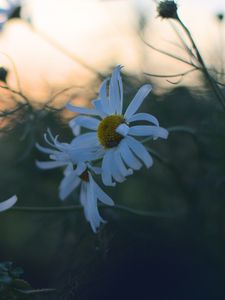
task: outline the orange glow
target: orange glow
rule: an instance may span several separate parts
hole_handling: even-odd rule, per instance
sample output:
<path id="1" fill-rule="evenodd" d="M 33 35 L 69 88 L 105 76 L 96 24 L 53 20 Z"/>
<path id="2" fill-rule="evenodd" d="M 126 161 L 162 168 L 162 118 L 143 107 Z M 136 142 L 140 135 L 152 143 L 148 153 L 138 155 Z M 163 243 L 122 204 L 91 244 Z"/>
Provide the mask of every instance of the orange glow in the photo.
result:
<path id="1" fill-rule="evenodd" d="M 125 65 L 125 72 L 131 72 L 139 76 L 146 72 L 160 74 L 170 74 L 183 72 L 190 67 L 154 51 L 145 46 L 138 35 L 138 12 L 132 5 L 132 1 L 67 1 L 66 5 L 63 1 L 56 0 L 41 1 L 33 1 L 32 9 L 33 13 L 34 32 L 28 23 L 18 20 L 11 20 L 5 27 L 0 39 L 0 46 L 1 52 L 8 54 L 15 62 L 18 71 L 20 83 L 25 94 L 37 101 L 45 101 L 55 92 L 65 88 L 73 87 L 75 97 L 87 99 L 96 93 L 96 88 L 91 91 L 85 90 L 97 76 L 92 69 L 97 70 L 102 73 L 107 73 L 108 68 L 118 64 Z M 218 51 L 219 37 L 219 29 L 213 16 L 206 7 L 202 8 L 201 22 L 199 22 L 199 9 L 193 10 L 193 6 L 180 2 L 180 13 L 191 30 L 209 64 L 217 48 Z M 155 46 L 183 57 L 187 57 L 179 48 L 171 43 L 178 42 L 177 38 L 168 22 L 155 17 L 154 5 L 144 2 L 149 11 L 149 23 L 145 31 L 145 39 Z M 0 55 L 0 63 L 10 69 L 9 82 L 13 88 L 18 88 L 15 74 L 10 61 L 4 55 Z M 150 78 L 155 84 L 155 90 L 173 87 L 165 78 L 156 79 Z M 78 59 L 72 59 L 51 43 L 56 41 L 59 45 Z M 196 74 L 191 76 L 187 76 L 182 83 L 191 84 L 196 84 Z M 49 43 L 47 36 L 51 38 Z M 151 80 L 147 76 L 146 81 Z M 65 95 L 71 95 L 68 91 Z M 89 67 L 82 66 L 83 63 Z"/>

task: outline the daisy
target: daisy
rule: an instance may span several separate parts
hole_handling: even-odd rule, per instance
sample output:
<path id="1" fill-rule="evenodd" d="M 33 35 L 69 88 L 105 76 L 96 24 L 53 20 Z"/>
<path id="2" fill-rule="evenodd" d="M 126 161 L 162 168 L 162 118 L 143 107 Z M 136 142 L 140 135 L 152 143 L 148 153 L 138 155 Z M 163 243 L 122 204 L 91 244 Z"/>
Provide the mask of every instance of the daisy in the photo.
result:
<path id="1" fill-rule="evenodd" d="M 88 159 L 90 155 L 87 151 L 83 152 L 80 148 L 67 143 L 62 143 L 58 141 L 58 136 L 54 137 L 49 129 L 48 130 L 46 134 L 44 134 L 44 138 L 46 142 L 50 147 L 44 147 L 37 143 L 36 146 L 40 151 L 49 155 L 50 161 L 36 161 L 36 164 L 39 168 L 44 169 L 52 169 L 65 166 L 76 164 L 79 162 L 83 161 L 88 160 Z M 91 157 L 93 157 L 93 154 L 91 154 Z M 73 155 L 70 154 L 72 153 Z"/>
<path id="2" fill-rule="evenodd" d="M 132 174 L 133 170 L 139 170 L 143 164 L 148 168 L 152 166 L 153 160 L 151 156 L 141 142 L 134 137 L 150 137 L 153 139 L 161 138 L 166 139 L 168 136 L 168 131 L 160 126 L 158 120 L 152 115 L 145 113 L 136 113 L 144 99 L 152 89 L 151 85 L 146 84 L 141 87 L 123 114 L 123 86 L 120 74 L 121 66 L 118 66 L 113 70 L 111 78 L 105 79 L 100 87 L 99 94 L 99 98 L 92 101 L 93 108 L 77 107 L 69 104 L 65 107 L 73 112 L 81 114 L 73 119 L 70 124 L 74 132 L 78 125 L 93 131 L 77 136 L 72 144 L 82 147 L 86 147 L 87 151 L 91 151 L 99 157 L 102 157 L 102 179 L 104 184 L 110 186 L 114 186 L 116 182 L 123 182 L 127 176 Z M 139 125 L 139 122 L 145 122 L 145 125 Z"/>
<path id="3" fill-rule="evenodd" d="M 7 200 L 3 201 L 4 202 L 0 202 L 0 212 L 2 212 L 11 208 L 17 201 L 17 197 L 15 195 L 13 196 Z"/>
<path id="4" fill-rule="evenodd" d="M 84 209 L 84 212 L 86 219 L 90 224 L 93 231 L 96 232 L 101 223 L 105 222 L 99 213 L 98 206 L 98 200 L 104 204 L 112 206 L 114 205 L 113 201 L 98 185 L 93 178 L 92 173 L 97 175 L 101 173 L 101 168 L 93 167 L 90 163 L 84 162 L 85 158 L 87 160 L 89 154 L 85 151 L 79 148 L 75 148 L 69 144 L 59 142 L 57 136 L 54 138 L 50 131 L 44 135 L 46 142 L 52 147 L 50 148 L 44 147 L 37 144 L 37 148 L 41 151 L 49 155 L 50 161 L 45 162 L 40 160 L 36 162 L 37 166 L 42 169 L 51 169 L 59 167 L 65 167 L 64 173 L 64 177 L 61 182 L 59 188 L 59 196 L 62 201 L 69 196 L 75 189 L 80 188 L 80 202 Z M 71 159 L 70 153 L 73 152 L 73 159 Z"/>
<path id="5" fill-rule="evenodd" d="M 61 200 L 63 200 L 73 191 L 80 186 L 80 202 L 84 209 L 84 213 L 87 221 L 90 223 L 92 230 L 96 233 L 97 229 L 101 223 L 105 223 L 105 220 L 100 216 L 98 208 L 98 199 L 102 203 L 106 205 L 113 206 L 114 204 L 113 200 L 105 193 L 95 181 L 92 176 L 91 171 L 92 171 L 96 174 L 100 174 L 100 169 L 92 167 L 89 163 L 79 163 L 75 170 L 71 165 L 67 167 L 64 173 L 64 179 L 62 180 L 59 188 L 60 192 L 59 192 Z"/>

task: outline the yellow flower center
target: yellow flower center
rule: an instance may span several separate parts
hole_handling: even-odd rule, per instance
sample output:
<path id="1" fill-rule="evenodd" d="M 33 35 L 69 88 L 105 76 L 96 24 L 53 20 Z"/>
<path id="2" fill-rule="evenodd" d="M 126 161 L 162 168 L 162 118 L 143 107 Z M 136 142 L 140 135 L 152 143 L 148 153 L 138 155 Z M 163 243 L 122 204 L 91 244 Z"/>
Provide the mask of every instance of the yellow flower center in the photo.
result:
<path id="1" fill-rule="evenodd" d="M 116 132 L 116 129 L 120 124 L 125 123 L 123 116 L 119 115 L 111 115 L 109 116 L 108 116 L 101 121 L 97 129 L 97 135 L 100 142 L 105 148 L 112 148 L 117 146 L 123 138 L 123 136 Z"/>

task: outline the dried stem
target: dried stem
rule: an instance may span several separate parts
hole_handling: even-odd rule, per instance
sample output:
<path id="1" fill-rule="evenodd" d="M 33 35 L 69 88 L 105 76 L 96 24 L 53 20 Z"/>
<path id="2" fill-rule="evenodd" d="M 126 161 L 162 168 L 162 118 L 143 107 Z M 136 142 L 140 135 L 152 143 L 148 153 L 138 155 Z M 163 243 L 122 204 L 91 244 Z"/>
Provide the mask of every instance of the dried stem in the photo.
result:
<path id="1" fill-rule="evenodd" d="M 189 30 L 179 17 L 178 15 L 176 19 L 183 29 L 187 35 L 189 39 L 196 54 L 196 57 L 199 63 L 202 68 L 202 72 L 210 85 L 216 96 L 221 105 L 225 112 L 225 110 L 224 96 L 220 89 L 217 85 L 216 83 L 209 73 L 209 72 L 202 57 L 194 40 Z"/>
<path id="2" fill-rule="evenodd" d="M 29 207 L 25 206 L 25 207 L 20 206 L 20 207 L 15 206 L 11 208 L 8 212 L 12 211 L 31 212 L 37 212 L 35 213 L 42 212 L 49 213 L 60 212 L 81 211 L 84 209 L 81 205 L 74 205 L 72 206 L 66 206 L 62 207 L 58 206 L 46 207 Z M 138 216 L 145 217 L 174 217 L 174 215 L 179 215 L 184 212 L 182 211 L 183 212 L 180 211 L 176 213 L 172 213 L 154 212 L 150 212 L 146 211 L 138 210 L 121 205 L 116 204 L 115 206 L 110 207 L 103 205 L 99 205 L 100 208 L 108 210 L 110 209 L 114 209 L 120 211 Z"/>

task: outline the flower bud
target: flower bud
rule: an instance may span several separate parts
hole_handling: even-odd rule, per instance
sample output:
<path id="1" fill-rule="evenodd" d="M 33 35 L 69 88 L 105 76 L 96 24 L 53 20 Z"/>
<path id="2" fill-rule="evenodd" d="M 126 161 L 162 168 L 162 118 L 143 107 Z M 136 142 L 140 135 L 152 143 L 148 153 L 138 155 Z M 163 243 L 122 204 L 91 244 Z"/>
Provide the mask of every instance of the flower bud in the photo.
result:
<path id="1" fill-rule="evenodd" d="M 157 8 L 158 14 L 160 17 L 165 18 L 171 18 L 176 19 L 178 17 L 177 12 L 177 4 L 172 0 L 163 0 L 165 1 L 160 1 Z"/>
<path id="2" fill-rule="evenodd" d="M 223 22 L 224 20 L 224 13 L 222 12 L 220 12 L 216 14 L 216 17 L 219 22 Z"/>

